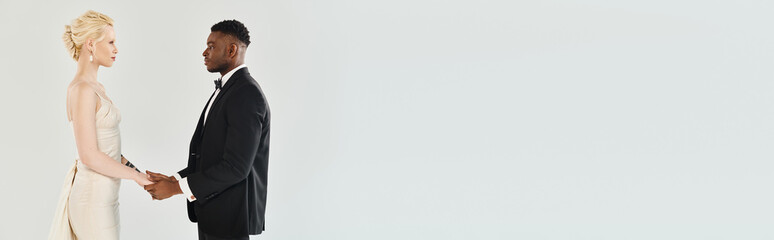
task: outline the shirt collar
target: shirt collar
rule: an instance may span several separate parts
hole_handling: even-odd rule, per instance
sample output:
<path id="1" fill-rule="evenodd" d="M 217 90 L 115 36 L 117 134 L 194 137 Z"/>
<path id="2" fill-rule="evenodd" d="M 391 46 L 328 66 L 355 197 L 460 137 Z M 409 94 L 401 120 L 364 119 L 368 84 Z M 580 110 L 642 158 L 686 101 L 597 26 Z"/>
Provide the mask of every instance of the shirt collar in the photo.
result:
<path id="1" fill-rule="evenodd" d="M 235 72 L 242 68 L 246 67 L 246 65 L 245 64 L 241 64 L 224 75 L 223 75 L 221 79 L 222 83 L 222 86 L 225 86 L 226 83 Z"/>

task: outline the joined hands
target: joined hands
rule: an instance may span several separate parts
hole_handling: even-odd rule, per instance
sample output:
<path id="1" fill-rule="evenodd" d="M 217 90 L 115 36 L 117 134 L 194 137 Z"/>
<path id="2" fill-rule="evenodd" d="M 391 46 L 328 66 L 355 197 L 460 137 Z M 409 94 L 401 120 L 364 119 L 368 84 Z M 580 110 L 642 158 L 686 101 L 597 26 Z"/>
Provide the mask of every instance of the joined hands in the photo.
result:
<path id="1" fill-rule="evenodd" d="M 149 171 L 146 170 L 146 173 L 152 184 L 145 185 L 144 188 L 151 195 L 154 200 L 162 200 L 168 198 L 177 194 L 182 194 L 182 191 L 178 183 L 178 180 L 173 177 Z"/>

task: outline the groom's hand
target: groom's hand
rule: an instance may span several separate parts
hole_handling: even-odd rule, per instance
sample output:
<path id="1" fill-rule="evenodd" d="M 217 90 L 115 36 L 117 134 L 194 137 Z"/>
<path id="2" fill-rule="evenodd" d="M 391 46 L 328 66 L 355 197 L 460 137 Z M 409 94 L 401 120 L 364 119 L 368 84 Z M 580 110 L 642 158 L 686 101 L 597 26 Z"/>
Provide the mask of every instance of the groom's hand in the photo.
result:
<path id="1" fill-rule="evenodd" d="M 162 200 L 170 197 L 177 194 L 182 194 L 182 190 L 180 188 L 177 180 L 172 177 L 167 176 L 162 174 L 146 171 L 146 172 L 154 183 L 144 186 L 145 190 L 149 192 L 153 199 L 158 200 Z"/>
<path id="2" fill-rule="evenodd" d="M 146 170 L 146 174 L 148 174 L 150 180 L 154 182 L 158 182 L 164 180 L 177 181 L 172 177 L 168 176 L 158 173 L 153 172 Z"/>

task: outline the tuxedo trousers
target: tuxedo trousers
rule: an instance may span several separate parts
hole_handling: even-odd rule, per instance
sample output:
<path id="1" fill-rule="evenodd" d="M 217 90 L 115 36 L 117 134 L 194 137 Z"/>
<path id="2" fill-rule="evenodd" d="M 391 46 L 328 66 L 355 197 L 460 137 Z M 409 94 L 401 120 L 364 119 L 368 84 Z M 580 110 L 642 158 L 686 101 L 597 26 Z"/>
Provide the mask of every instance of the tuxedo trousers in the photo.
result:
<path id="1" fill-rule="evenodd" d="M 204 233 L 201 229 L 202 228 L 196 227 L 198 228 L 198 232 L 199 240 L 249 240 L 249 236 L 238 237 L 234 238 L 230 238 L 226 237 L 227 238 L 221 237 L 213 236 L 209 234 Z"/>

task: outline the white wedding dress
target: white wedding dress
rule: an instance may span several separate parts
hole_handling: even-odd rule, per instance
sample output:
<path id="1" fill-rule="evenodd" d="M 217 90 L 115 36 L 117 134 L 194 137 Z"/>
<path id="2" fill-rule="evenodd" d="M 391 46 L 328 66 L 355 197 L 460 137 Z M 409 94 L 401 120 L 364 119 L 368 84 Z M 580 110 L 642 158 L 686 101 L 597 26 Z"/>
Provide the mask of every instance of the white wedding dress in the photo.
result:
<path id="1" fill-rule="evenodd" d="M 120 184 L 120 179 L 103 175 L 90 169 L 77 158 L 75 163 L 70 169 L 67 175 L 59 198 L 54 219 L 48 239 L 97 240 L 110 240 L 119 239 L 119 224 L 118 195 Z M 117 161 L 121 162 L 121 146 L 119 126 L 121 119 L 119 110 L 109 101 L 98 94 L 101 105 L 96 114 L 96 132 L 99 150 Z"/>

